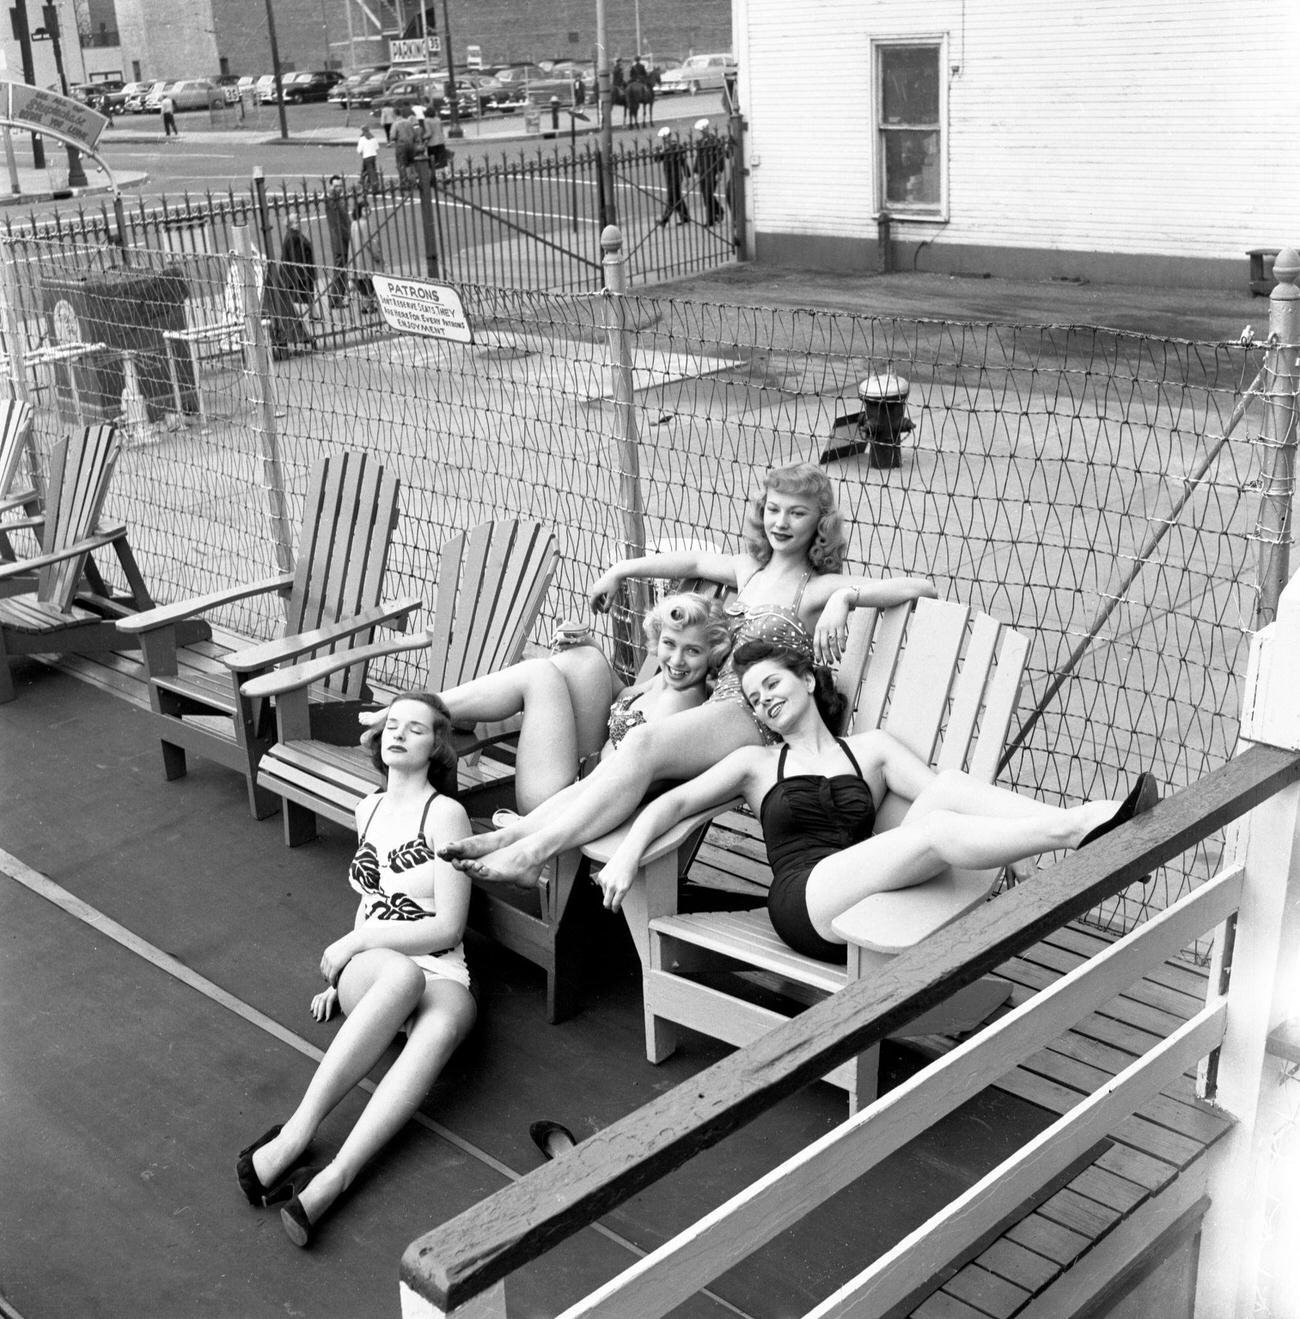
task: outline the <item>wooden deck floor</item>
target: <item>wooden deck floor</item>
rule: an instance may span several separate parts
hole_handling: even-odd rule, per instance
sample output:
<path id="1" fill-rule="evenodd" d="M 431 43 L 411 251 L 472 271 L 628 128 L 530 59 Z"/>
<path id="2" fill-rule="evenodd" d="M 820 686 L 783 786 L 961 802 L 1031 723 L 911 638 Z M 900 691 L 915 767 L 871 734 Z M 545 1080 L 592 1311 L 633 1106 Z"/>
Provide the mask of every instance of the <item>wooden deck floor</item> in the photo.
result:
<path id="1" fill-rule="evenodd" d="M 1062 1291 L 1104 1255 L 1120 1224 L 1146 1214 L 1154 1235 L 1195 1219 L 1204 1151 L 1227 1130 L 1224 1120 L 1194 1099 L 1192 1077 L 1184 1077 L 1120 1128 L 1041 1203 L 1028 1206 L 928 1296 L 915 1298 L 905 1311 L 924 1319 L 997 1319 L 1017 1314 L 1060 1315 Z M 968 1183 L 1012 1149 L 1125 1066 L 1204 1004 L 1205 972 L 1189 964 L 1171 961 L 1005 1078 L 986 1110 L 948 1132 L 946 1145 L 910 1152 L 912 1172 L 888 1171 L 897 1193 L 958 1153 L 972 1155 Z M 601 1074 L 607 1057 L 638 1049 L 636 1002 L 613 1003 L 622 990 L 604 987 L 601 1008 L 564 1027 L 520 1030 L 502 1020 L 510 1004 L 494 1004 L 493 1044 L 476 1049 L 472 1061 L 515 1089 L 524 1115 L 565 1118 L 581 1136 L 636 1106 L 638 1086 L 657 1093 L 717 1056 L 716 1045 L 690 1037 L 679 1055 L 659 1069 L 627 1067 L 616 1088 Z M 232 985 L 249 1004 L 284 1004 L 279 967 L 248 964 L 245 951 L 227 945 L 249 917 L 265 919 L 271 960 L 336 924 L 341 906 L 333 898 L 305 931 L 295 911 L 293 928 L 271 893 L 255 894 L 241 881 L 231 891 L 246 907 L 230 911 L 231 930 L 213 927 L 221 908 L 209 892 L 199 903 L 207 929 L 193 929 L 179 913 L 160 916 L 156 906 L 169 887 L 156 876 L 142 877 L 139 895 L 124 887 L 103 904 L 118 907 L 118 919 L 151 929 L 153 940 L 227 985 L 246 972 L 254 982 Z M 821 1085 L 752 1130 L 762 1157 L 732 1153 L 706 1158 L 703 1185 L 680 1195 L 680 1213 L 665 1214 L 636 1200 L 608 1224 L 616 1236 L 646 1248 L 686 1224 L 681 1214 L 702 1212 L 736 1181 L 790 1152 L 791 1142 L 812 1139 L 842 1114 L 842 1095 Z M 827 1248 L 799 1235 L 775 1244 L 754 1277 L 720 1279 L 717 1298 L 690 1313 L 744 1313 L 767 1319 L 805 1309 L 829 1289 L 815 1256 Z M 150 806 L 141 811 L 144 864 L 174 864 L 168 853 L 149 849 L 155 835 L 185 841 L 186 814 L 204 806 L 201 795 L 160 783 L 153 747 L 125 748 L 126 761 L 85 770 L 130 778 L 132 793 L 157 796 L 162 823 Z M 475 1114 L 455 1102 L 443 1122 L 488 1157 L 487 1169 L 455 1183 L 455 1201 L 490 1190 L 502 1167 L 529 1166 L 517 1143 L 526 1123 L 509 1103 Z M 1107 941 L 1107 936 L 1077 924 L 1061 931 L 1000 970 L 1014 984 L 1013 1004 L 1047 986 Z M 752 822 L 737 818 L 730 833 L 715 833 L 692 873 L 698 882 L 745 889 L 761 878 L 761 851 Z M 563 1285 L 548 1275 L 526 1284 L 536 1313 L 550 1313 L 576 1277 L 590 1287 L 602 1268 L 618 1267 L 619 1248 L 585 1234 L 557 1255 L 553 1268 L 570 1275 Z M 248 823 L 249 838 L 231 846 L 231 866 L 258 853 L 259 884 L 282 868 L 285 887 L 305 883 L 309 849 L 279 852 L 278 829 Z M 90 665 L 76 660 L 65 670 L 139 706 L 144 696 L 128 664 Z M 96 824 L 69 818 L 53 801 L 46 819 L 5 826 L 0 846 L 46 838 L 46 831 Z M 837 1227 L 832 1253 L 850 1270 L 892 1242 L 887 1234 L 868 1241 Z M 65 836 L 36 850 L 54 872 L 75 873 L 77 851 Z M 527 994 L 534 972 L 510 967 L 503 977 L 507 997 Z M 978 1142 L 990 1116 L 1017 1131 L 997 1131 L 987 1152 L 958 1149 Z M 238 813 L 240 786 L 221 770 L 219 790 Z M 173 1307 L 173 1313 L 220 1314 L 220 1308 L 198 1303 Z M 104 784 L 91 794 L 97 811 L 109 810 L 113 796 Z M 250 1046 L 209 1025 L 232 1055 Z M 546 1077 L 559 1058 L 569 1073 L 556 1090 Z M 85 863 L 96 865 L 97 831 L 86 835 Z M 395 1270 L 401 1242 L 391 1255 L 392 1285 L 384 1292 L 396 1310 Z M 269 1079 L 288 1083 L 283 1062 L 267 1062 Z M 27 1319 L 67 1309 L 19 1305 Z M 326 859 L 333 868 L 347 848 L 337 841 Z M 942 1052 L 952 1041 L 922 1041 L 929 1052 Z M 352 1304 L 375 1293 L 362 1287 L 348 1292 Z M 432 1224 L 426 1221 L 404 1226 L 409 1238 Z M 512 1134 L 504 1140 L 491 1123 L 508 1122 Z M 121 968 L 104 967 L 101 975 L 108 986 Z M 8 1274 L 0 1271 L 0 1291 L 9 1291 Z M 58 684 L 57 698 L 66 702 L 68 684 Z M 94 883 L 83 896 L 95 902 Z"/>

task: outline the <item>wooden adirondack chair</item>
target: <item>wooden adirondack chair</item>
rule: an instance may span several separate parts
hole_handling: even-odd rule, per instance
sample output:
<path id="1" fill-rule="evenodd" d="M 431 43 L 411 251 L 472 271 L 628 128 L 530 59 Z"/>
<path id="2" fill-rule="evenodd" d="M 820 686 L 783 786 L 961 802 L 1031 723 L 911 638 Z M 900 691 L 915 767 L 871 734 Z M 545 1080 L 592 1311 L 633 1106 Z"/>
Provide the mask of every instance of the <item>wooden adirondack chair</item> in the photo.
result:
<path id="1" fill-rule="evenodd" d="M 427 668 L 420 685 L 433 693 L 519 660 L 557 565 L 555 534 L 535 522 L 504 521 L 481 524 L 441 547 L 432 625 L 424 637 L 375 643 L 357 652 L 306 662 L 245 683 L 245 694 L 252 699 L 275 699 L 279 739 L 261 761 L 258 778 L 262 790 L 279 794 L 284 806 L 284 839 L 292 847 L 315 837 L 318 816 L 353 828 L 357 803 L 382 782 L 366 750 L 355 743 L 360 729 L 353 723 L 351 745 L 337 745 L 313 736 L 305 715 L 305 690 L 337 667 L 361 657 L 370 659 L 424 648 Z M 516 911 L 501 894 L 482 889 L 477 894 L 472 916 L 477 927 L 546 970 L 553 998 L 557 976 L 556 941 L 564 906 L 557 893 L 541 894 L 540 907 L 530 912 Z M 473 751 L 482 745 L 480 737 L 465 735 L 462 748 Z"/>
<path id="2" fill-rule="evenodd" d="M 680 822 L 650 850 L 622 908 L 642 961 L 647 1057 L 660 1062 L 675 1050 L 677 1025 L 738 1045 L 748 1044 L 785 1017 L 731 989 L 721 972 L 740 972 L 732 982 L 742 991 L 746 979 L 805 1004 L 887 967 L 892 957 L 988 898 L 999 871 L 959 871 L 913 889 L 870 897 L 836 920 L 833 928 L 849 942 L 846 968 L 803 957 L 779 940 L 765 911 L 678 913 L 679 848 L 710 816 Z M 992 782 L 1018 698 L 1028 650 L 1027 639 L 993 619 L 956 603 L 922 600 L 885 611 L 854 611 L 849 649 L 837 675 L 837 684 L 855 709 L 853 729 L 884 727 L 938 769 L 959 768 Z M 974 1027 L 1006 999 L 1010 987 L 987 978 L 907 1026 L 908 1037 Z M 847 1090 L 853 1110 L 875 1097 L 878 1050 L 871 1050 L 825 1078 Z M 609 857 L 622 830 L 589 844 L 583 852 L 597 866 Z M 887 798 L 878 815 L 884 828 L 896 823 L 905 804 Z"/>
<path id="3" fill-rule="evenodd" d="M 129 546 L 125 524 L 102 525 L 100 515 L 120 449 L 114 426 L 88 427 L 80 436 L 60 441 L 51 451 L 47 476 L 47 501 L 44 516 L 29 520 L 41 532 L 41 554 L 0 564 L 0 702 L 15 697 L 10 668 L 13 659 L 30 655 L 120 650 L 131 643 L 118 632 L 118 624 L 134 611 L 151 608 L 153 603 Z M 130 592 L 125 597 L 112 595 L 89 563 L 91 551 L 112 547 Z"/>
<path id="4" fill-rule="evenodd" d="M 170 781 L 186 774 L 186 753 L 190 750 L 245 774 L 252 815 L 262 819 L 276 810 L 276 795 L 257 786 L 257 766 L 275 738 L 275 716 L 269 701 L 243 695 L 241 685 L 282 663 L 307 655 L 347 653 L 350 658 L 321 679 L 303 699 L 311 717 L 341 704 L 354 705 L 369 699 L 365 662 L 352 647 L 370 642 L 381 625 L 401 627 L 423 601 L 414 596 L 384 603 L 381 595 L 390 542 L 397 521 L 399 482 L 378 461 L 364 454 L 346 452 L 318 461 L 311 475 L 299 536 L 295 571 L 141 613 L 123 625 L 123 630 L 141 641 L 153 715 L 161 739 L 165 777 Z M 272 592 L 286 596 L 285 634 L 280 640 L 255 644 L 229 633 L 205 646 L 184 646 L 176 632 L 185 622 L 230 602 Z"/>
<path id="5" fill-rule="evenodd" d="M 16 557 L 8 536 L 14 531 L 26 528 L 39 538 L 40 518 L 40 498 L 34 484 L 15 489 L 25 452 L 30 454 L 30 437 L 33 415 L 32 405 L 17 398 L 10 398 L 0 404 L 0 520 L 0 561 L 11 561 Z M 22 515 L 17 518 L 6 516 L 16 512 Z"/>

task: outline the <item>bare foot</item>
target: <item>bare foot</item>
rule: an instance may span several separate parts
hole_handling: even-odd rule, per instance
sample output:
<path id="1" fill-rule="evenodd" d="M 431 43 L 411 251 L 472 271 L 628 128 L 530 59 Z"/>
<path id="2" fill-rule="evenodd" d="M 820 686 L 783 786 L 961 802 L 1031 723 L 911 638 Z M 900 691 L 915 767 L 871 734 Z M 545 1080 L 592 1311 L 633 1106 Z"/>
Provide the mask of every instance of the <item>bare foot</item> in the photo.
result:
<path id="1" fill-rule="evenodd" d="M 528 889 L 539 887 L 544 881 L 545 858 L 538 858 L 532 855 L 520 844 L 513 844 L 493 852 L 485 858 L 453 859 L 453 864 L 474 879 L 487 882 L 513 884 L 518 887 Z"/>
<path id="2" fill-rule="evenodd" d="M 493 830 L 448 843 L 438 850 L 439 857 L 445 860 L 457 861 L 481 858 L 518 841 L 525 836 L 528 831 L 523 823 L 523 818 L 515 814 L 512 820 Z M 493 817 L 493 822 L 497 824 L 498 816 L 504 817 L 506 812 L 497 812 Z"/>

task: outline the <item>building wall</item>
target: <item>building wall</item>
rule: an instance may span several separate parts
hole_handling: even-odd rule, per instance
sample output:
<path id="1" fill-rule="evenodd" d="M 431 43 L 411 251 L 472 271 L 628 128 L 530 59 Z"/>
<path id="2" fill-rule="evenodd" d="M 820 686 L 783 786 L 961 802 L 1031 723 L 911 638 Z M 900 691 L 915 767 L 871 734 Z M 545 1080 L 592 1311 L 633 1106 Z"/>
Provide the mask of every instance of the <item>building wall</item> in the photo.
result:
<path id="1" fill-rule="evenodd" d="M 742 102 L 749 124 L 750 192 L 757 254 L 789 261 L 803 251 L 818 264 L 874 267 L 877 241 L 871 37 L 942 36 L 946 52 L 948 211 L 944 221 L 894 221 L 892 255 L 905 268 L 1097 278 L 1106 274 L 1213 283 L 1242 276 L 1245 248 L 1295 241 L 1300 212 L 1300 172 L 1282 164 L 1283 136 L 1273 129 L 1300 123 L 1300 80 L 1267 72 L 1293 68 L 1300 51 L 1300 5 L 1290 0 L 1099 0 L 1080 6 L 1076 0 L 933 0 L 923 7 L 904 0 L 806 0 L 796 29 L 782 0 L 734 0 Z M 808 132 L 809 113 L 817 115 L 818 132 Z"/>
<path id="2" fill-rule="evenodd" d="M 184 4 L 161 3 L 157 0 L 116 0 L 118 30 L 120 35 L 123 76 L 129 80 L 134 77 L 133 61 L 139 61 L 141 80 L 203 76 L 217 72 L 216 48 L 210 7 L 206 0 L 197 0 Z"/>

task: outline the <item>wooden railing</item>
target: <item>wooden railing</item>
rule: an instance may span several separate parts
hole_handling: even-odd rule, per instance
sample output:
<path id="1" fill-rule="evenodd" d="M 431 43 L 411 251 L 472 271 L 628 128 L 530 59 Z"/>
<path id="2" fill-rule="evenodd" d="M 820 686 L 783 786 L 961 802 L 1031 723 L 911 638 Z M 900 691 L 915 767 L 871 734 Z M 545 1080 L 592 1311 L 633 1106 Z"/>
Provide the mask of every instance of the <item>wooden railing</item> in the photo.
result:
<path id="1" fill-rule="evenodd" d="M 580 1144 L 562 1159 L 541 1168 L 411 1243 L 400 1265 L 403 1313 L 407 1316 L 505 1316 L 504 1278 L 840 1064 L 1261 803 L 1300 782 L 1300 753 L 1257 745 L 1138 820 L 983 906 L 895 961 L 888 977 L 853 984 Z M 963 1102 L 1192 941 L 1236 918 L 1246 868 L 1235 863 L 1188 896 L 856 1116 L 564 1313 L 564 1319 L 591 1316 L 625 1319 L 662 1315 Z M 1216 975 L 1205 1008 L 815 1309 L 811 1315 L 881 1315 L 922 1291 L 941 1265 L 960 1255 L 1156 1093 L 1221 1045 L 1228 1004 Z"/>

